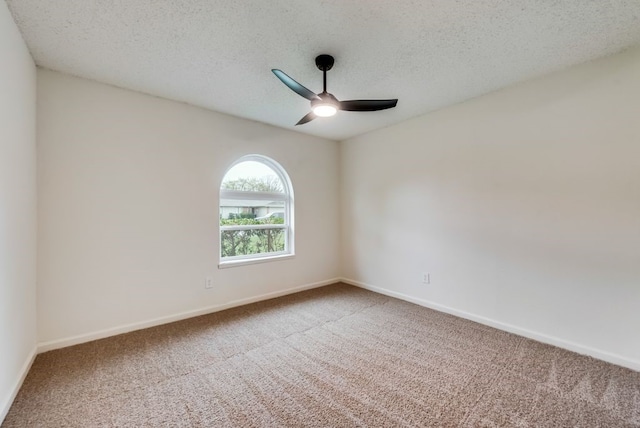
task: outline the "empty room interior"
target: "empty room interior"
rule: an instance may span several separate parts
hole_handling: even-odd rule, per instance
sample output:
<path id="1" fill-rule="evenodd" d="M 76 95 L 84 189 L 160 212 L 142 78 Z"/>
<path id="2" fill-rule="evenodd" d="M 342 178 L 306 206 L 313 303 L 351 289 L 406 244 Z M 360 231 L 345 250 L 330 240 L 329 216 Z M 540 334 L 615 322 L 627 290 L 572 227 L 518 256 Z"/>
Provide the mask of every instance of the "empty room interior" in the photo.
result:
<path id="1" fill-rule="evenodd" d="M 183 426 L 188 427 L 346 426 L 399 427 L 640 427 L 640 1 L 463 1 L 202 1 L 3 0 L 0 6 L 0 424 L 5 427 Z"/>

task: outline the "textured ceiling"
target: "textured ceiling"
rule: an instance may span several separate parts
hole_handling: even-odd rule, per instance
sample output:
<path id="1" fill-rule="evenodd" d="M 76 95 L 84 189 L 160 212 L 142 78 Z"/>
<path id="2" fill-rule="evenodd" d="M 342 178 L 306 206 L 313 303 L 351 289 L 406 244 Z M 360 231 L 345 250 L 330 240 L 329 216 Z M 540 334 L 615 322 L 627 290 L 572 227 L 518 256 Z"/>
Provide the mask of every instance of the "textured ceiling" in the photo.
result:
<path id="1" fill-rule="evenodd" d="M 6 0 L 38 66 L 55 70 L 314 135 L 340 140 L 385 126 L 527 79 L 612 53 L 640 43 L 640 0 L 510 0 L 427 1 L 391 0 L 248 0 L 240 1 L 218 0 Z M 339 112 L 336 117 L 320 119 L 294 128 L 294 124 L 309 111 L 309 103 L 279 82 L 270 70 L 278 67 L 314 92 L 321 92 L 322 78 L 313 61 L 320 52 L 334 55 L 337 63 L 328 74 L 328 90 L 341 99 L 400 98 L 396 109 L 369 113 Z"/>

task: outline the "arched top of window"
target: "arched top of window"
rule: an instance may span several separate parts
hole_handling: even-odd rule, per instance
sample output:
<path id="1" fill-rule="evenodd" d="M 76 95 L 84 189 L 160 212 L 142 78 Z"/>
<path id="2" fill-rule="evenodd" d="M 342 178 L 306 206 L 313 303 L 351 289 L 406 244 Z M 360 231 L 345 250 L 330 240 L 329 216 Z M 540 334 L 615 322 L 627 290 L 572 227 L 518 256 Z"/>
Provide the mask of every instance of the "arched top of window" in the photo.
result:
<path id="1" fill-rule="evenodd" d="M 286 175 L 282 167 L 270 159 L 263 157 L 258 157 L 254 155 L 241 158 L 231 166 L 224 176 L 220 190 L 232 190 L 254 192 L 265 192 L 286 193 L 290 192 L 289 186 L 287 182 Z"/>
<path id="2" fill-rule="evenodd" d="M 249 155 L 241 158 L 232 164 L 225 174 L 220 187 L 220 267 L 224 267 L 293 256 L 293 190 L 287 173 L 275 160 L 259 155 Z"/>

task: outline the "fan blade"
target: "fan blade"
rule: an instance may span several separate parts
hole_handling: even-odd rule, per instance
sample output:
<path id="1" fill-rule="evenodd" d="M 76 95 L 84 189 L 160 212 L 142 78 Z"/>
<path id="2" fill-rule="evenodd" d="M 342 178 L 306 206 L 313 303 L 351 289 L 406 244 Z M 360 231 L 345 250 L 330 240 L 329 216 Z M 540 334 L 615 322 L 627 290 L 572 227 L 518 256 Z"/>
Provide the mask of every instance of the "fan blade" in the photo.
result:
<path id="1" fill-rule="evenodd" d="M 397 103 L 398 99 L 390 99 L 386 100 L 349 100 L 340 102 L 340 110 L 349 111 L 374 111 L 387 109 L 395 107 Z"/>
<path id="2" fill-rule="evenodd" d="M 301 125 L 307 123 L 316 118 L 316 115 L 312 112 L 310 112 L 301 119 L 300 120 L 296 125 Z"/>
<path id="3" fill-rule="evenodd" d="M 287 86 L 292 90 L 303 97 L 311 101 L 319 98 L 316 94 L 307 88 L 297 82 L 279 69 L 272 69 L 272 72 Z"/>

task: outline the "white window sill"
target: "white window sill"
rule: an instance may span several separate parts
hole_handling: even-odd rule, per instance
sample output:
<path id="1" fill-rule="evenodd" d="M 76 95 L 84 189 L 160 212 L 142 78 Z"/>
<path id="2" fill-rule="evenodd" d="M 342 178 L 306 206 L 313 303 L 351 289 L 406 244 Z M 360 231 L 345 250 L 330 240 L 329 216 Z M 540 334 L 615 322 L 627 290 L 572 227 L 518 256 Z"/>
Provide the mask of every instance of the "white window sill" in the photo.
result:
<path id="1" fill-rule="evenodd" d="M 282 254 L 280 255 L 268 256 L 257 258 L 240 259 L 225 261 L 221 261 L 218 265 L 218 269 L 223 269 L 253 264 L 267 263 L 269 262 L 290 259 L 294 258 L 296 256 L 293 254 Z"/>

